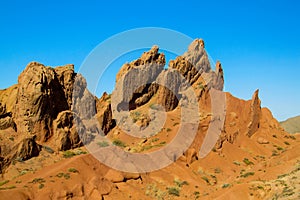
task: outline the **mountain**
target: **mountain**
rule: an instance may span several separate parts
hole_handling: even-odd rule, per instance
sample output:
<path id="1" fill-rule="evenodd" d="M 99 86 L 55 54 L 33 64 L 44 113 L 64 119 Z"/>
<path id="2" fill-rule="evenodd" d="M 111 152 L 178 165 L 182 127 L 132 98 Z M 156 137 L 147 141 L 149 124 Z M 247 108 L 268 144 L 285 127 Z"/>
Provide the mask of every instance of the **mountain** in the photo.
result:
<path id="1" fill-rule="evenodd" d="M 300 116 L 295 116 L 297 117 L 293 117 L 286 120 L 282 122 L 280 122 L 281 125 L 284 129 L 286 131 L 289 133 L 293 134 L 294 133 L 300 133 Z"/>
<path id="2" fill-rule="evenodd" d="M 160 51 L 158 46 L 153 46 L 148 52 L 144 52 L 139 59 L 123 65 L 116 76 L 116 86 L 112 94 L 104 93 L 100 99 L 89 92 L 86 81 L 82 75 L 75 73 L 73 65 L 58 66 L 54 68 L 32 61 L 19 76 L 17 84 L 0 92 L 0 199 L 191 199 L 300 199 L 300 134 L 287 134 L 268 108 L 262 108 L 258 90 L 253 93 L 252 100 L 243 100 L 235 97 L 227 92 L 223 92 L 224 71 L 220 62 L 216 63 L 215 70 L 210 65 L 203 40 L 197 38 L 189 46 L 184 54 L 169 62 L 167 68 L 164 54 Z"/>

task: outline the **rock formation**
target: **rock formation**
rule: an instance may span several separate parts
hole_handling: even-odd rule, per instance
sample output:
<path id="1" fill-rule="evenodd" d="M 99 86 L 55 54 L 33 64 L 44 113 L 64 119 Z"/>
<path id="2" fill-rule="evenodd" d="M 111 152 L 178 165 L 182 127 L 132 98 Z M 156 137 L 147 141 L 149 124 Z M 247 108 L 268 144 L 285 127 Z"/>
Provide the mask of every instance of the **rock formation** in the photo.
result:
<path id="1" fill-rule="evenodd" d="M 112 95 L 105 93 L 99 99 L 89 92 L 84 77 L 75 73 L 73 64 L 54 68 L 48 67 L 36 62 L 30 63 L 19 77 L 18 84 L 0 92 L 0 170 L 3 174 L 0 186 L 0 199 L 43 199 L 49 197 L 56 199 L 102 199 L 151 199 L 155 198 L 168 199 L 176 198 L 205 199 L 247 199 L 251 198 L 268 199 L 287 196 L 296 198 L 297 190 L 286 185 L 296 181 L 299 174 L 299 134 L 290 135 L 284 131 L 268 109 L 262 108 L 257 89 L 249 101 L 236 98 L 229 93 L 222 92 L 224 83 L 224 73 L 220 62 L 216 62 L 216 68 L 212 71 L 203 39 L 195 39 L 188 48 L 187 52 L 170 62 L 168 68 L 164 70 L 165 58 L 156 45 L 147 52 L 143 53 L 139 59 L 123 65 L 116 78 L 116 89 Z M 172 154 L 172 164 L 152 172 L 134 174 L 117 171 L 101 163 L 90 154 L 65 159 L 60 151 L 71 150 L 75 154 L 86 150 L 82 145 L 89 144 L 85 148 L 93 147 L 96 152 L 113 162 L 117 160 L 121 166 L 126 166 L 126 162 L 113 158 L 113 154 L 134 153 L 148 155 L 157 150 L 167 154 L 164 148 L 173 144 L 179 129 L 185 131 L 180 142 L 185 143 L 190 139 L 191 130 L 195 130 L 195 137 L 186 150 L 175 144 L 181 152 Z M 127 129 L 116 123 L 114 111 L 129 111 L 128 121 L 134 121 L 138 133 L 149 131 L 149 135 L 131 135 L 126 133 Z M 199 116 L 189 112 L 184 116 L 182 111 L 190 99 L 186 91 L 193 91 L 196 95 L 192 100 L 200 110 Z M 210 139 L 217 139 L 217 143 L 213 140 L 212 144 L 204 145 L 208 152 L 205 158 L 200 154 L 207 135 L 213 135 Z M 160 165 L 162 154 L 157 154 L 153 162 L 145 161 L 146 165 Z M 182 124 L 190 124 L 194 118 L 200 126 L 188 129 Z M 111 154 L 103 154 L 102 149 L 118 148 Z M 288 184 L 278 184 L 283 189 L 280 195 L 276 185 L 280 180 Z M 156 104 L 160 104 L 168 112 L 164 112 Z M 127 158 L 133 166 L 138 162 Z M 268 182 L 268 177 L 275 177 L 274 181 Z M 273 196 L 269 195 L 271 190 L 275 191 Z M 217 126 L 218 122 L 222 122 L 222 126 Z M 134 125 L 124 122 L 129 127 Z M 165 118 L 157 115 L 163 113 Z M 30 169 L 35 172 L 29 174 Z M 116 96 L 118 103 L 114 102 Z M 154 130 L 153 135 L 149 130 Z"/>
<path id="2" fill-rule="evenodd" d="M 37 140 L 44 142 L 48 140 L 53 134 L 51 130 L 53 120 L 54 120 L 61 111 L 68 110 L 69 108 L 67 100 L 66 100 L 63 88 L 59 82 L 56 75 L 55 71 L 51 68 L 43 65 L 36 62 L 31 62 L 33 63 L 28 64 L 25 70 L 21 74 L 18 79 L 18 90 L 15 109 L 13 112 L 13 116 L 15 120 L 18 130 L 22 134 L 28 133 L 33 135 L 36 134 L 37 136 Z"/>
<path id="3" fill-rule="evenodd" d="M 100 127 L 104 134 L 107 134 L 115 125 L 115 121 L 112 117 L 112 113 L 110 100 L 110 95 L 109 95 L 106 93 L 104 93 L 101 98 L 97 101 L 97 114 L 96 114 L 99 124 Z"/>
<path id="4" fill-rule="evenodd" d="M 12 151 L 12 152 L 16 152 L 13 157 L 16 159 L 23 161 L 27 160 L 31 158 L 39 155 L 39 152 L 41 148 L 40 145 L 37 144 L 35 140 L 36 139 L 35 136 L 31 136 L 23 139 L 14 147 L 13 148 L 13 149 L 17 149 Z"/>
<path id="5" fill-rule="evenodd" d="M 258 94 L 259 90 L 256 90 L 252 97 L 251 106 L 251 118 L 249 123 L 248 126 L 247 136 L 250 137 L 257 131 L 260 125 L 261 111 L 261 102 L 258 96 Z"/>
<path id="6" fill-rule="evenodd" d="M 80 139 L 80 135 L 83 135 L 85 131 L 85 128 L 81 121 L 77 115 L 77 114 L 70 111 L 64 111 L 58 114 L 56 121 L 55 119 L 54 122 L 54 135 L 53 139 L 54 139 L 56 144 L 57 150 L 63 151 L 81 146 L 82 144 L 81 140 Z"/>
<path id="7" fill-rule="evenodd" d="M 60 66 L 55 68 L 48 67 L 36 62 L 30 62 L 18 78 L 18 84 L 0 92 L 0 130 L 11 128 L 18 132 L 18 138 L 25 138 L 23 142 L 19 145 L 21 148 L 7 146 L 1 150 L 6 149 L 5 152 L 14 151 L 19 158 L 27 159 L 37 155 L 40 150 L 39 146 L 47 142 L 52 149 L 61 150 L 66 150 L 78 147 L 91 141 L 100 130 L 95 124 L 90 122 L 93 118 L 95 122 L 96 108 L 96 102 L 97 98 L 88 91 L 85 79 L 79 74 L 75 74 L 73 65 Z M 101 128 L 106 132 L 108 131 L 107 127 L 113 126 L 105 124 L 112 122 L 107 120 L 107 113 Z M 2 157 L 6 161 L 2 163 L 2 168 L 8 165 L 13 156 Z M 105 112 L 109 112 L 110 108 Z M 20 151 L 24 148 L 24 152 Z"/>
<path id="8" fill-rule="evenodd" d="M 157 77 L 162 71 L 164 67 L 165 63 L 165 58 L 164 54 L 158 52 L 158 46 L 153 46 L 149 52 L 144 52 L 140 58 L 130 63 L 127 63 L 122 66 L 116 77 L 116 89 L 113 94 L 122 100 L 119 103 L 123 110 L 130 110 L 142 105 L 148 102 L 152 96 L 156 93 L 158 87 L 159 86 L 153 83 Z"/>
<path id="9" fill-rule="evenodd" d="M 16 130 L 16 126 L 12 116 L 13 107 L 15 106 L 16 101 L 17 87 L 15 86 L 13 86 L 9 88 L 4 90 L 0 90 L 0 130 L 3 130 L 8 128 L 11 127 Z"/>
<path id="10" fill-rule="evenodd" d="M 146 103 L 157 93 L 159 94 L 158 99 L 158 103 L 164 107 L 166 111 L 170 111 L 176 108 L 181 98 L 181 90 L 184 85 L 192 85 L 204 77 L 204 82 L 203 84 L 209 88 L 213 87 L 218 90 L 223 90 L 224 81 L 223 72 L 220 62 L 217 63 L 216 72 L 211 69 L 209 59 L 204 47 L 204 41 L 201 39 L 195 39 L 190 45 L 187 52 L 173 60 L 170 61 L 168 69 L 164 70 L 165 60 L 164 54 L 158 53 L 159 49 L 157 46 L 153 46 L 148 52 L 144 52 L 140 58 L 130 63 L 124 64 L 117 75 L 116 80 L 117 84 L 114 93 L 117 99 L 122 99 L 122 101 L 118 102 L 119 105 L 118 110 L 132 110 Z"/>

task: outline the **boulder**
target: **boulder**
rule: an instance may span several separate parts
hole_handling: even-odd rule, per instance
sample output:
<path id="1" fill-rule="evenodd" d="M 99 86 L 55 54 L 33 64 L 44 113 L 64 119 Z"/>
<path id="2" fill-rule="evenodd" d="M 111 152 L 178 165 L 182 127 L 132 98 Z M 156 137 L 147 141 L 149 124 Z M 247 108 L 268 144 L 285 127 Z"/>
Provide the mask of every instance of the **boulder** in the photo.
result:
<path id="1" fill-rule="evenodd" d="M 17 144 L 13 147 L 13 151 L 11 152 L 15 152 L 13 156 L 13 158 L 24 161 L 30 159 L 30 158 L 38 156 L 41 149 L 41 146 L 37 144 L 35 140 L 37 138 L 34 136 L 28 136 L 23 139 Z"/>
<path id="2" fill-rule="evenodd" d="M 269 141 L 266 139 L 262 137 L 258 137 L 257 140 L 258 143 L 261 144 L 269 144 Z"/>
<path id="3" fill-rule="evenodd" d="M 86 130 L 80 119 L 78 117 L 76 113 L 69 111 L 64 111 L 60 113 L 59 114 L 57 118 L 58 119 L 55 119 L 53 127 L 54 127 L 54 134 L 53 138 L 55 142 L 56 148 L 58 150 L 63 151 L 81 146 L 82 144 L 81 140 L 80 139 L 80 135 L 84 135 Z"/>

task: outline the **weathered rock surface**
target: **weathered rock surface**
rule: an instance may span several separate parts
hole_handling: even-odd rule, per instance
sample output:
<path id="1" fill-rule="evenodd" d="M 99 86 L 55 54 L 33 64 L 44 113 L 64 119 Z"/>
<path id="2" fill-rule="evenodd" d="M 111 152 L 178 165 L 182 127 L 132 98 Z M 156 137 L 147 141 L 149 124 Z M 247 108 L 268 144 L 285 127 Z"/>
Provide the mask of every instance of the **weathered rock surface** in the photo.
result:
<path id="1" fill-rule="evenodd" d="M 247 136 L 251 137 L 258 129 L 260 125 L 261 111 L 261 102 L 258 96 L 258 94 L 259 90 L 256 90 L 252 97 L 251 106 L 251 116 L 250 121 L 248 125 L 248 127 Z"/>
<path id="2" fill-rule="evenodd" d="M 0 120 L 0 130 L 3 130 L 8 128 L 11 127 L 15 129 L 15 127 L 16 129 L 15 124 L 11 116 L 12 115 L 9 115 L 5 117 L 1 117 Z"/>
<path id="3" fill-rule="evenodd" d="M 187 52 L 185 52 L 182 56 L 178 56 L 175 60 L 170 61 L 168 69 L 163 70 L 165 63 L 165 58 L 163 54 L 158 52 L 159 48 L 155 46 L 152 47 L 149 52 L 145 52 L 140 58 L 130 63 L 124 64 L 117 75 L 116 80 L 117 84 L 114 93 L 117 99 L 121 99 L 118 104 L 118 110 L 131 110 L 147 103 L 157 92 L 159 95 L 157 102 L 163 106 L 166 111 L 170 111 L 177 107 L 181 97 L 180 90 L 181 85 L 188 83 L 191 85 L 195 83 L 202 77 L 204 81 L 203 85 L 214 88 L 219 90 L 223 90 L 224 81 L 223 72 L 220 62 L 217 63 L 216 72 L 211 70 L 209 59 L 204 47 L 204 41 L 200 39 L 195 39 L 190 45 Z"/>
<path id="4" fill-rule="evenodd" d="M 68 104 L 68 107 L 71 108 L 72 102 L 72 97 L 74 82 L 76 74 L 74 71 L 74 65 L 70 64 L 69 65 L 61 66 L 54 68 L 57 78 L 64 92 L 64 95 L 66 100 Z"/>
<path id="5" fill-rule="evenodd" d="M 12 117 L 12 111 L 16 101 L 17 86 L 13 86 L 9 88 L 4 90 L 0 90 L 0 130 L 3 130 L 8 128 L 11 127 L 16 130 L 16 126 L 14 121 Z"/>
<path id="6" fill-rule="evenodd" d="M 88 89 L 87 88 L 87 84 L 85 79 L 82 75 L 78 74 L 77 73 L 75 80 L 74 79 L 73 95 L 72 100 L 73 98 L 72 107 L 72 111 L 78 114 L 78 116 L 82 119 L 92 119 L 93 117 L 96 113 L 96 97 L 90 93 Z"/>
<path id="7" fill-rule="evenodd" d="M 159 85 L 153 84 L 157 77 L 162 71 L 164 67 L 165 63 L 165 58 L 164 54 L 158 52 L 158 46 L 153 46 L 148 52 L 144 52 L 140 58 L 130 63 L 124 64 L 121 69 L 117 75 L 116 80 L 116 88 L 112 94 L 118 99 L 116 102 L 118 105 L 118 110 L 130 110 L 147 103 L 150 99 L 156 92 Z"/>
<path id="8" fill-rule="evenodd" d="M 269 141 L 266 139 L 262 137 L 258 137 L 257 140 L 258 143 L 261 144 L 269 144 Z"/>
<path id="9" fill-rule="evenodd" d="M 158 53 L 159 47 L 154 45 L 148 52 L 144 52 L 139 59 L 136 60 L 129 63 L 124 64 L 121 68 L 117 74 L 116 78 L 116 82 L 117 82 L 127 73 L 132 69 L 146 65 L 152 64 L 156 64 L 158 68 L 158 71 L 154 70 L 153 76 L 160 72 L 165 64 L 165 57 L 163 53 Z"/>
<path id="10" fill-rule="evenodd" d="M 213 84 L 215 89 L 219 90 L 223 90 L 224 84 L 224 74 L 223 69 L 219 60 L 218 62 L 217 60 L 215 72 L 216 74 L 216 78 Z"/>
<path id="11" fill-rule="evenodd" d="M 13 112 L 13 116 L 17 126 L 18 130 L 21 134 L 28 133 L 37 135 L 37 140 L 43 142 L 48 140 L 51 136 L 53 134 L 51 130 L 52 123 L 53 121 L 61 111 L 69 109 L 68 103 L 65 97 L 65 95 L 62 87 L 58 80 L 54 70 L 41 64 L 36 62 L 31 62 L 33 63 L 28 64 L 25 70 L 21 74 L 18 79 L 18 88 L 17 99 L 15 109 Z"/>
<path id="12" fill-rule="evenodd" d="M 110 99 L 110 95 L 109 95 L 106 93 L 104 93 L 102 97 L 97 101 L 97 112 L 96 116 L 98 120 L 100 128 L 103 132 L 106 135 L 115 125 L 116 124 L 114 119 L 112 117 L 112 113 Z"/>
<path id="13" fill-rule="evenodd" d="M 17 150 L 12 152 L 16 152 L 14 156 L 13 157 L 19 160 L 27 160 L 33 157 L 38 156 L 41 148 L 40 145 L 37 144 L 35 140 L 37 138 L 30 136 L 21 140 L 13 149 L 15 149 Z"/>
<path id="14" fill-rule="evenodd" d="M 2 146 L 5 151 L 15 153 L 23 159 L 27 159 L 37 154 L 40 150 L 37 146 L 51 140 L 49 144 L 50 147 L 57 150 L 66 150 L 78 147 L 86 143 L 90 142 L 99 131 L 98 126 L 90 122 L 91 120 L 96 121 L 95 117 L 96 111 L 96 98 L 88 91 L 85 79 L 80 75 L 75 73 L 73 65 L 60 66 L 55 68 L 47 67 L 42 64 L 35 62 L 30 62 L 18 78 L 18 84 L 4 90 L 0 90 L 0 130 L 6 129 L 12 127 L 19 133 L 15 141 L 26 138 L 19 149 L 15 147 L 6 146 Z M 1 164 L 2 168 L 9 164 L 12 158 L 11 156 L 5 156 L 1 158 L 4 160 Z M 30 136 L 35 139 L 29 140 Z M 24 147 L 24 152 L 20 151 Z"/>
<path id="15" fill-rule="evenodd" d="M 0 130 L 3 130 L 8 128 L 11 127 L 15 128 L 14 122 L 12 118 L 12 114 L 11 112 L 7 112 L 6 108 L 6 104 L 2 105 L 1 101 L 0 104 Z"/>
<path id="16" fill-rule="evenodd" d="M 170 111 L 174 109 L 178 106 L 179 100 L 181 97 L 180 91 L 184 82 L 180 75 L 176 70 L 170 69 L 165 71 L 164 71 L 158 76 L 157 81 L 160 85 L 158 93 L 158 103 L 160 104 L 164 107 L 166 111 Z"/>
<path id="17" fill-rule="evenodd" d="M 63 151 L 81 146 L 83 144 L 82 143 L 79 136 L 80 134 L 83 135 L 85 131 L 85 128 L 81 121 L 77 116 L 76 114 L 70 111 L 64 111 L 60 113 L 59 114 L 56 120 L 54 120 L 54 126 L 53 124 L 55 134 L 54 134 L 53 138 L 55 141 L 57 150 Z"/>

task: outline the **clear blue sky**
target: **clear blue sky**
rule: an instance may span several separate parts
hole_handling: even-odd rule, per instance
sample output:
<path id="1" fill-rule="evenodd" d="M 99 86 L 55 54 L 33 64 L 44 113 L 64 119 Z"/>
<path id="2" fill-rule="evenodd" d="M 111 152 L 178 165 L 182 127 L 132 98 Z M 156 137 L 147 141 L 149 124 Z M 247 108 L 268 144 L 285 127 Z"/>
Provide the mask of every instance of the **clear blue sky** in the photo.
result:
<path id="1" fill-rule="evenodd" d="M 259 88 L 263 106 L 270 108 L 276 118 L 280 120 L 300 114 L 300 95 L 299 91 L 300 81 L 300 11 L 300 1 L 198 1 L 119 1 L 78 1 L 70 0 L 58 1 L 54 0 L 36 1 L 28 0 L 24 1 L 2 0 L 0 6 L 0 88 L 5 88 L 17 82 L 17 77 L 29 62 L 34 60 L 50 66 L 63 65 L 69 63 L 74 63 L 77 70 L 89 52 L 101 42 L 113 35 L 129 29 L 143 27 L 162 27 L 172 29 L 183 33 L 193 38 L 203 38 L 206 43 L 206 48 L 212 59 L 221 61 L 225 71 L 225 89 L 240 98 L 250 99 L 255 89 Z"/>

